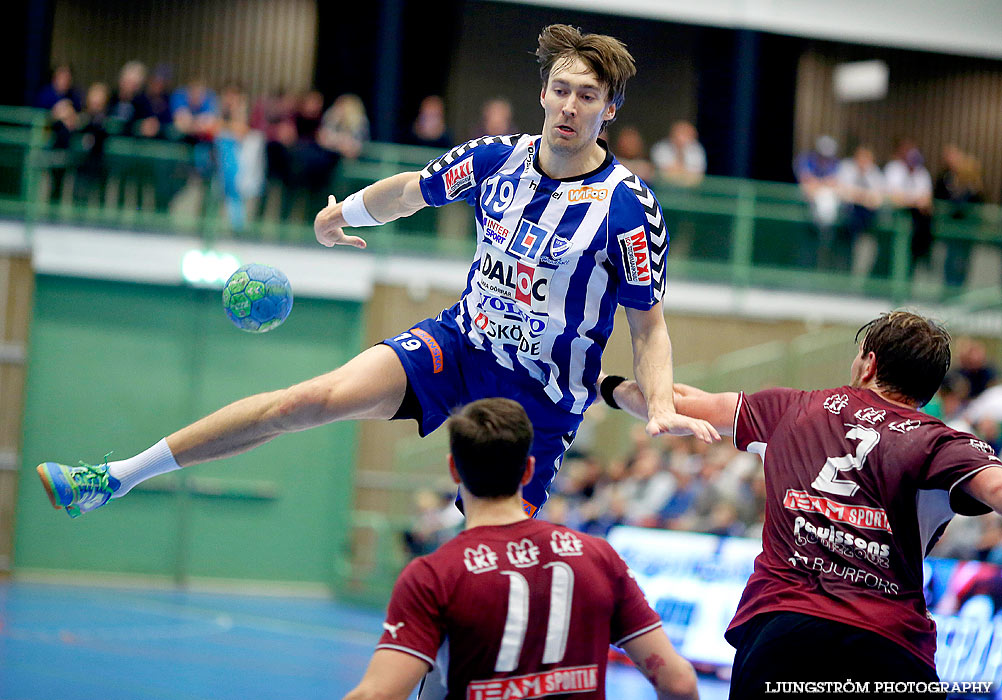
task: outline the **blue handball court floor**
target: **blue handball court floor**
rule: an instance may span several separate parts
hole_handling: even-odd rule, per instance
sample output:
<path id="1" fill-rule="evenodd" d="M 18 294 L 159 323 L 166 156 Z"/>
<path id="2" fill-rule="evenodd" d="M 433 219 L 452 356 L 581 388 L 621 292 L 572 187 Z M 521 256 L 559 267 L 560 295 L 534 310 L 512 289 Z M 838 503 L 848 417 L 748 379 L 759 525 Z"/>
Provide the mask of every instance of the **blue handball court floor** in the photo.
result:
<path id="1" fill-rule="evenodd" d="M 71 586 L 21 582 L 0 583 L 0 700 L 50 700 L 58 697 L 79 700 L 264 700 L 338 700 L 359 681 L 381 631 L 382 611 L 320 599 L 202 593 L 183 591 Z M 654 699 L 653 690 L 635 669 L 610 664 L 607 692 L 608 698 Z M 701 698 L 712 700 L 726 698 L 727 685 L 712 678 L 700 680 Z"/>

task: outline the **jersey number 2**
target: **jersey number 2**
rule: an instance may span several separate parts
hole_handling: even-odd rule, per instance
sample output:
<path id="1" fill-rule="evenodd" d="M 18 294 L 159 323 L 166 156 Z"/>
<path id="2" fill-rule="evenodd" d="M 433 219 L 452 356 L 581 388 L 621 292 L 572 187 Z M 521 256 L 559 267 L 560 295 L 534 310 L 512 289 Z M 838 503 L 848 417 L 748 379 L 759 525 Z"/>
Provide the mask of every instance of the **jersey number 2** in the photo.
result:
<path id="1" fill-rule="evenodd" d="M 843 472 L 862 469 L 868 455 L 879 441 L 880 437 L 879 433 L 871 428 L 856 425 L 850 427 L 846 434 L 845 438 L 859 441 L 854 454 L 828 458 L 820 472 L 811 485 L 815 489 L 827 493 L 840 496 L 853 496 L 859 488 L 858 484 L 850 480 L 837 478 L 839 472 Z"/>
<path id="2" fill-rule="evenodd" d="M 552 569 L 552 578 L 550 590 L 550 608 L 542 664 L 558 663 L 563 659 L 566 649 L 572 604 L 574 580 L 574 572 L 566 562 L 552 562 L 543 567 Z M 502 571 L 509 579 L 509 593 L 507 613 L 502 640 L 495 666 L 495 672 L 512 672 L 518 665 L 528 625 L 529 611 L 529 584 L 523 575 L 513 571 Z"/>

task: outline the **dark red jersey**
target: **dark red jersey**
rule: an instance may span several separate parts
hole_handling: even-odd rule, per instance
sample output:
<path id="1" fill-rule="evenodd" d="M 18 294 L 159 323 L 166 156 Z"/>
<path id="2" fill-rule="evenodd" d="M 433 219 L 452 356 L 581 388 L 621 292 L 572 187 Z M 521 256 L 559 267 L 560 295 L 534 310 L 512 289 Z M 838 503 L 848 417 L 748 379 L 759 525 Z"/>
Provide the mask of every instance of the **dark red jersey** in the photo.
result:
<path id="1" fill-rule="evenodd" d="M 610 642 L 617 645 L 662 625 L 659 616 L 651 609 L 623 560 L 606 541 L 541 521 L 527 520 L 504 526 L 485 526 L 468 529 L 433 553 L 415 560 L 404 569 L 393 591 L 378 649 L 396 649 L 437 665 L 448 686 L 447 698 L 476 700 L 573 696 L 582 700 L 604 698 L 606 660 Z"/>
<path id="2" fill-rule="evenodd" d="M 736 447 L 763 455 L 767 493 L 763 547 L 726 636 L 730 642 L 737 639 L 736 629 L 759 613 L 785 609 L 838 621 L 885 635 L 933 666 L 936 647 L 935 625 L 928 613 L 923 594 L 923 559 L 955 513 L 979 515 L 990 511 L 956 486 L 982 469 L 1001 464 L 991 447 L 972 435 L 950 429 L 932 416 L 887 402 L 871 390 L 844 387 L 814 392 L 773 389 L 739 397 L 734 436 Z"/>

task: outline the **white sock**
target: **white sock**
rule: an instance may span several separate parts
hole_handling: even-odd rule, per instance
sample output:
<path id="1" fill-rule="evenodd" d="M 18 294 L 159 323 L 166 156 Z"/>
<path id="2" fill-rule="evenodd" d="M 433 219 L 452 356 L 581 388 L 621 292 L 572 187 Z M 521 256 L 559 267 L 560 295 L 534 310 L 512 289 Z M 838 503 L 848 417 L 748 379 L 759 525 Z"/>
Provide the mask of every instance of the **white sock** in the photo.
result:
<path id="1" fill-rule="evenodd" d="M 112 498 L 122 497 L 138 484 L 148 479 L 161 474 L 180 469 L 167 443 L 166 437 L 145 451 L 129 459 L 119 461 L 109 462 L 108 466 L 110 475 L 121 482 L 121 486 L 113 493 Z"/>

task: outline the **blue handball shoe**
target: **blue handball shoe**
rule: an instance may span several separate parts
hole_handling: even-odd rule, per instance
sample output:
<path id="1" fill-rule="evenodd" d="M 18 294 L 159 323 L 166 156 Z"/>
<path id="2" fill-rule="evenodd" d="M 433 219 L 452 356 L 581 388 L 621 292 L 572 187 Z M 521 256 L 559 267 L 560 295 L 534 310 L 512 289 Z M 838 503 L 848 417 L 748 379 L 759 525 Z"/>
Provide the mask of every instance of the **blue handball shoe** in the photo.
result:
<path id="1" fill-rule="evenodd" d="M 119 487 L 121 482 L 108 474 L 107 460 L 103 465 L 93 466 L 81 462 L 80 466 L 69 466 L 53 462 L 46 462 L 38 465 L 36 469 L 52 505 L 57 509 L 64 508 L 70 517 L 74 518 L 100 507 L 105 504 Z"/>

